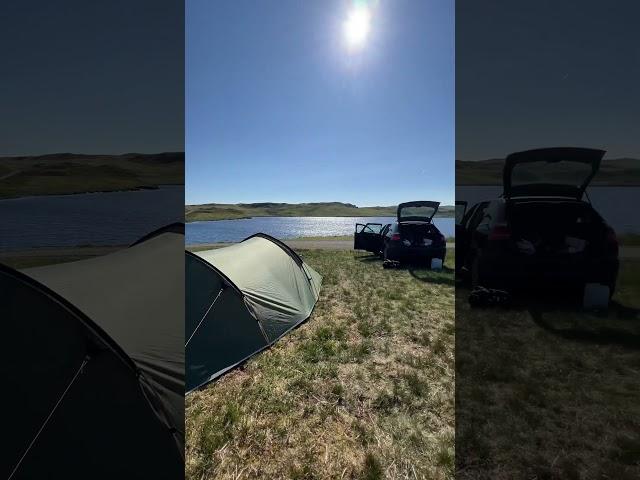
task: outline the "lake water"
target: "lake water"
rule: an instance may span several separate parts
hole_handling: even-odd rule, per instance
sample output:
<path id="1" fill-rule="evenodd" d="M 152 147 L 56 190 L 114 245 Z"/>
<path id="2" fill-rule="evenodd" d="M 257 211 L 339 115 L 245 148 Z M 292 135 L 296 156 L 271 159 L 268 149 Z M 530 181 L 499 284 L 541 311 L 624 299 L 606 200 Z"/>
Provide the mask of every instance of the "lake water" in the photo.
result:
<path id="1" fill-rule="evenodd" d="M 253 234 L 260 232 L 265 233 L 280 239 L 288 239 L 302 237 L 352 235 L 354 231 L 356 223 L 380 223 L 385 224 L 394 222 L 396 217 L 256 217 L 248 219 L 190 222 L 186 224 L 186 245 L 206 243 L 227 242 L 239 241 Z M 454 236 L 454 218 L 435 218 L 434 223 L 446 237 Z"/>
<path id="2" fill-rule="evenodd" d="M 144 235 L 167 224 L 184 221 L 184 186 L 164 186 L 155 190 L 151 190 L 65 195 L 39 196 L 0 200 L 0 249 L 5 250 L 55 246 L 101 245 L 123 245 L 132 243 Z"/>
<path id="3" fill-rule="evenodd" d="M 640 205 L 640 187 L 596 187 L 587 188 L 587 192 L 594 207 L 607 222 L 618 233 L 640 233 L 640 216 L 637 212 Z M 480 201 L 495 199 L 502 194 L 502 186 L 462 186 L 456 188 L 456 200 L 466 200 L 470 206 Z"/>

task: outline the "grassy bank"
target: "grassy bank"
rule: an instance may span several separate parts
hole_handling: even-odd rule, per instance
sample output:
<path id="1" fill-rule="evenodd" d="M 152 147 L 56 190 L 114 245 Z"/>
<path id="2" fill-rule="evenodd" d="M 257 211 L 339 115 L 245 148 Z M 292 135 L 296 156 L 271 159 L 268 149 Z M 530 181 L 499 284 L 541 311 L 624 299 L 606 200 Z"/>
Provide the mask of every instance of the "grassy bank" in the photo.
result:
<path id="1" fill-rule="evenodd" d="M 616 294 L 608 313 L 599 315 L 578 312 L 574 309 L 552 304 L 545 306 L 537 298 L 521 305 L 507 309 L 491 308 L 470 310 L 467 300 L 468 289 L 457 287 L 456 293 L 456 450 L 457 458 L 466 461 L 457 465 L 457 478 L 483 478 L 500 479 L 523 478 L 555 479 L 640 478 L 640 315 L 640 261 L 623 261 Z"/>
<path id="2" fill-rule="evenodd" d="M 321 202 L 317 203 L 302 203 L 298 204 L 276 203 L 228 204 L 215 204 L 189 205 L 185 206 L 185 217 L 187 222 L 233 219 L 270 216 L 289 217 L 381 217 L 388 216 L 395 217 L 397 212 L 397 206 L 384 206 L 360 207 L 350 204 L 338 202 Z M 447 217 L 454 217 L 454 206 L 441 206 L 438 212 L 438 216 Z"/>
<path id="3" fill-rule="evenodd" d="M 184 153 L 175 153 L 170 152 L 158 154 L 92 155 L 84 155 L 65 153 L 37 156 L 13 157 L 0 157 L 0 198 L 10 198 L 26 196 L 133 190 L 141 188 L 156 188 L 162 184 L 184 184 Z"/>
<path id="4" fill-rule="evenodd" d="M 376 257 L 347 251 L 302 250 L 303 258 L 324 276 L 321 297 L 310 320 L 289 334 L 273 347 L 203 390 L 187 397 L 187 447 L 186 472 L 189 479 L 220 478 L 291 478 L 295 479 L 378 478 L 453 478 L 454 433 L 453 388 L 454 298 L 453 275 L 450 270 L 438 273 L 425 270 L 384 270 Z"/>

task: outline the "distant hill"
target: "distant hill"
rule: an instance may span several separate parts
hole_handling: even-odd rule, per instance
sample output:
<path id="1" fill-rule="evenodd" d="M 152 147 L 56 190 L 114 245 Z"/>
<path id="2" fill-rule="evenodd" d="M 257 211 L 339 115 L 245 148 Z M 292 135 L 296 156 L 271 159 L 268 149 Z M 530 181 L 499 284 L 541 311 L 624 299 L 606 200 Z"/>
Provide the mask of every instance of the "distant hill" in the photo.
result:
<path id="1" fill-rule="evenodd" d="M 91 192 L 102 192 L 148 188 L 156 188 L 160 185 L 173 184 L 184 184 L 184 152 L 165 152 L 157 154 L 130 153 L 121 155 L 101 155 L 61 153 L 33 156 L 0 157 L 0 198 L 8 198 L 37 195 L 68 194 Z"/>
<path id="2" fill-rule="evenodd" d="M 477 161 L 456 161 L 456 185 L 502 185 L 502 175 L 504 159 L 488 159 Z M 617 159 L 603 160 L 599 171 L 592 181 L 591 185 L 610 186 L 627 186 L 640 185 L 640 160 L 631 158 L 621 158 Z"/>
<path id="3" fill-rule="evenodd" d="M 365 217 L 388 216 L 396 217 L 397 206 L 358 207 L 352 204 L 337 202 L 323 202 L 319 203 L 302 203 L 298 204 L 278 203 L 225 204 L 218 204 L 186 205 L 185 210 L 186 222 L 197 221 L 234 219 L 256 217 L 272 216 L 327 217 L 351 217 L 360 216 Z M 455 210 L 453 206 L 440 206 L 437 217 L 453 217 Z"/>

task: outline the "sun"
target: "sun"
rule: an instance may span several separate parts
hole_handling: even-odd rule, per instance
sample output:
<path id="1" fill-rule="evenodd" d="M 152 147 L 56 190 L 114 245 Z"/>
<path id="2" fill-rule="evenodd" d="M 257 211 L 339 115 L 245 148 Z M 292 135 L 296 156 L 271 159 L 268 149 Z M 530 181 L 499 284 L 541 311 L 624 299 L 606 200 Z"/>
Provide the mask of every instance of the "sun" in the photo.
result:
<path id="1" fill-rule="evenodd" d="M 352 50 L 358 50 L 364 46 L 369 35 L 371 19 L 371 13 L 368 7 L 364 6 L 356 6 L 350 11 L 347 19 L 344 24 L 344 36 L 348 48 Z"/>

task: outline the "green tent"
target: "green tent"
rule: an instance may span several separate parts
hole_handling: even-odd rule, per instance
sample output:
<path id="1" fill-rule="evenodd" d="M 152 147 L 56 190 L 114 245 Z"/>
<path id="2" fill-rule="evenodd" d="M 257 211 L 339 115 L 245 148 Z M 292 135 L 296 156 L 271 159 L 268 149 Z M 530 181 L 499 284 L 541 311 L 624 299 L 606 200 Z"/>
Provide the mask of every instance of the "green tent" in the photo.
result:
<path id="1" fill-rule="evenodd" d="M 102 257 L 17 271 L 0 265 L 0 316 L 3 326 L 3 359 L 0 370 L 5 391 L 3 431 L 7 439 L 0 459 L 0 477 L 5 478 L 144 478 L 167 479 L 184 477 L 184 261 L 184 224 L 180 224 L 159 230 L 130 247 Z"/>
<path id="2" fill-rule="evenodd" d="M 206 384 L 275 342 L 286 333 L 309 317 L 318 299 L 322 277 L 304 262 L 292 249 L 273 237 L 261 233 L 252 236 L 232 246 L 193 253 L 186 252 L 186 352 L 187 362 L 186 387 L 188 391 Z"/>

